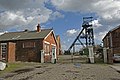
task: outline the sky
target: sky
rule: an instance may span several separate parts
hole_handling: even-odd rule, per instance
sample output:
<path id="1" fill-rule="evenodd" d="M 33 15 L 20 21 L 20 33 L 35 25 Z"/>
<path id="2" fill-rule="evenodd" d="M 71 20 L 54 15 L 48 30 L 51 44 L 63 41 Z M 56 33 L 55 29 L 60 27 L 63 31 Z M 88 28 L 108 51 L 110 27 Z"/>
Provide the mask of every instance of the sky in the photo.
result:
<path id="1" fill-rule="evenodd" d="M 35 30 L 38 23 L 40 23 L 41 27 L 44 28 L 53 28 L 54 31 L 56 35 L 60 35 L 61 39 L 61 43 L 62 47 L 63 50 L 67 50 L 74 40 L 80 31 L 82 27 L 81 28 L 82 22 L 82 18 L 84 17 L 91 16 L 93 17 L 93 21 L 92 22 L 94 31 L 95 39 L 95 44 L 101 44 L 102 40 L 102 39 L 106 34 L 108 31 L 120 25 L 120 0 L 0 0 L 0 34 L 1 34 L 5 32 L 11 32 L 22 31 L 26 29 L 31 30 Z"/>

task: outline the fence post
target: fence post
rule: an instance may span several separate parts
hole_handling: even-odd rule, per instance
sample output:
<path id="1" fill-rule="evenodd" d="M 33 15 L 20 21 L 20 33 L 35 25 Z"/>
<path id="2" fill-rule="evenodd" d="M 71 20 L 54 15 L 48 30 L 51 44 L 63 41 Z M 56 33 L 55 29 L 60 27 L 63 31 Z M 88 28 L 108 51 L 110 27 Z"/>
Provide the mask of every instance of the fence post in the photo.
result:
<path id="1" fill-rule="evenodd" d="M 94 63 L 94 57 L 93 46 L 88 46 L 89 52 L 89 57 L 90 63 Z"/>
<path id="2" fill-rule="evenodd" d="M 104 59 L 104 63 L 107 63 L 108 62 L 107 58 L 108 60 L 107 55 L 107 48 L 103 48 L 103 53 Z"/>
<path id="3" fill-rule="evenodd" d="M 44 50 L 41 50 L 41 63 L 44 63 Z"/>

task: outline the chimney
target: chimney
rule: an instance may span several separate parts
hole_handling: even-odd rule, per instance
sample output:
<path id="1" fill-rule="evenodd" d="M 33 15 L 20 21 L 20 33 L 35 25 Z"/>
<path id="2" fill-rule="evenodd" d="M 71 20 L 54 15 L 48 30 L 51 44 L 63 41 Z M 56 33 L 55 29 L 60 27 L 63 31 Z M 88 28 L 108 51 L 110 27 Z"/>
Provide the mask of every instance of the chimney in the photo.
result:
<path id="1" fill-rule="evenodd" d="M 40 24 L 38 24 L 37 27 L 37 32 L 40 32 L 41 31 L 40 27 L 41 29 Z"/>

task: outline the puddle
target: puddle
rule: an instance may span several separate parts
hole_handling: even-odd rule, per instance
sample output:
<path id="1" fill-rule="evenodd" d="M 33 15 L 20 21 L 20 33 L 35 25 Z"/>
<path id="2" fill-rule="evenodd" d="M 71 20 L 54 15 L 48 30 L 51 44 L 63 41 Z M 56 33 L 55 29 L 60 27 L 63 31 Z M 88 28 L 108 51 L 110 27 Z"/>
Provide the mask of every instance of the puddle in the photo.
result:
<path id="1" fill-rule="evenodd" d="M 75 63 L 74 66 L 76 67 L 80 67 L 82 65 L 79 63 Z"/>

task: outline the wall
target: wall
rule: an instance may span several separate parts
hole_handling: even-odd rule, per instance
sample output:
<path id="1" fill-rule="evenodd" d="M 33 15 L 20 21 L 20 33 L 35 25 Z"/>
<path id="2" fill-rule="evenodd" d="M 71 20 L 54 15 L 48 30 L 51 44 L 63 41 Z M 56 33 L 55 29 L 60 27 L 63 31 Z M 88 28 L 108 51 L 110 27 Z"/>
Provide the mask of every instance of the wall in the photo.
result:
<path id="1" fill-rule="evenodd" d="M 60 36 L 58 36 L 56 37 L 57 41 L 57 45 L 58 49 L 57 51 L 57 55 L 61 55 L 62 54 L 61 49 Z"/>
<path id="2" fill-rule="evenodd" d="M 119 53 L 120 55 L 120 28 L 117 29 L 112 32 L 112 38 L 113 50 L 113 54 L 116 53 L 114 54 L 118 53 L 117 54 Z"/>
<path id="3" fill-rule="evenodd" d="M 15 62 L 15 48 L 16 44 L 12 42 L 10 42 L 6 45 L 8 46 L 7 51 L 8 52 L 7 57 L 7 62 Z"/>
<path id="4" fill-rule="evenodd" d="M 48 42 L 49 46 L 50 44 L 49 50 L 49 54 L 46 55 L 45 53 L 45 62 L 51 62 L 51 59 L 52 55 L 51 57 L 52 53 L 52 49 L 53 45 L 55 45 L 57 49 L 57 42 L 56 44 L 55 39 L 53 35 L 53 32 L 49 34 L 46 38 L 45 40 L 44 38 L 44 49 L 45 47 L 45 42 Z"/>
<path id="5" fill-rule="evenodd" d="M 107 50 L 108 58 L 108 63 L 111 63 L 112 65 L 113 61 L 113 54 L 120 54 L 120 27 L 116 29 L 112 31 L 111 31 L 107 34 L 103 40 L 103 44 L 104 48 L 108 49 Z"/>
<path id="6" fill-rule="evenodd" d="M 0 45 L 0 60 L 2 60 L 1 53 L 1 42 Z"/>
<path id="7" fill-rule="evenodd" d="M 43 43 L 42 40 L 24 40 L 22 41 L 17 41 L 16 44 L 16 61 L 30 61 L 28 62 L 35 61 L 40 61 L 40 49 L 41 51 L 43 47 Z M 27 48 L 23 48 L 23 43 L 28 42 L 28 41 L 31 42 L 35 42 L 35 47 Z"/>

